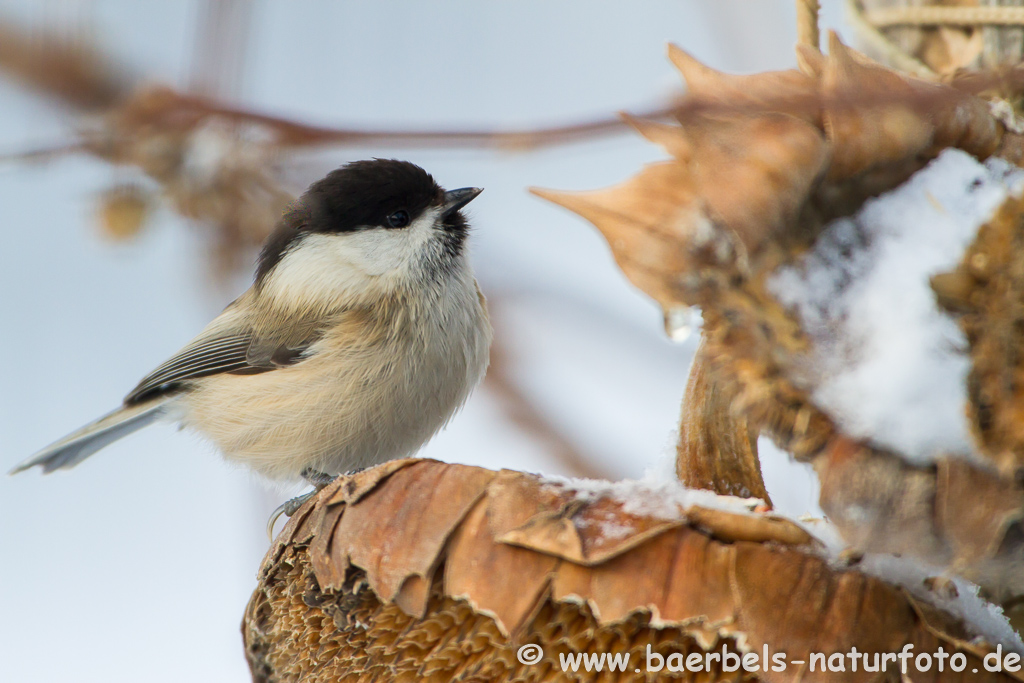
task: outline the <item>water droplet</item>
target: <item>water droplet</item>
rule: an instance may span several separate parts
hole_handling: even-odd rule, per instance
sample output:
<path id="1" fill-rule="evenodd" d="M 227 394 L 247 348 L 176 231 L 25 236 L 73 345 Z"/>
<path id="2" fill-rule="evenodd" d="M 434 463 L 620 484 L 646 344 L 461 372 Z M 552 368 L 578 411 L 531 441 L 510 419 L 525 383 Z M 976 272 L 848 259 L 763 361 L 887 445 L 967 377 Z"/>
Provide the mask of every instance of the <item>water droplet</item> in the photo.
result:
<path id="1" fill-rule="evenodd" d="M 678 344 L 687 340 L 695 331 L 700 329 L 703 321 L 700 309 L 692 306 L 679 305 L 665 309 L 664 318 L 665 330 L 670 339 Z"/>

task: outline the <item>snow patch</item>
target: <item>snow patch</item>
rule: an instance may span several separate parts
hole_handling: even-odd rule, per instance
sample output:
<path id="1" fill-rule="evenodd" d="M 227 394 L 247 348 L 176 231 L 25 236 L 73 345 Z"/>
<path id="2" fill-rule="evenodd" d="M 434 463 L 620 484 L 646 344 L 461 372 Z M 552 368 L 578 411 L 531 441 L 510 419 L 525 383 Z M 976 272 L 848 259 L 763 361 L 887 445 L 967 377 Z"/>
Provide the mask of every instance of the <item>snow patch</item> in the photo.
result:
<path id="1" fill-rule="evenodd" d="M 917 600 L 951 614 L 963 621 L 970 633 L 980 637 L 993 646 L 1001 644 L 1005 650 L 1024 654 L 1024 643 L 1011 626 L 1001 607 L 985 600 L 979 595 L 980 587 L 960 577 L 914 559 L 885 554 L 865 554 L 851 569 L 877 578 L 904 589 Z M 849 550 L 837 528 L 826 520 L 818 518 L 801 518 L 797 523 L 822 544 L 824 554 L 834 568 L 841 571 L 848 565 L 843 552 Z M 945 578 L 955 587 L 955 591 L 947 592 L 929 589 L 925 581 L 937 577 Z"/>
<path id="2" fill-rule="evenodd" d="M 759 499 L 719 495 L 710 491 L 686 488 L 677 480 L 664 480 L 652 479 L 611 481 L 580 478 L 568 478 L 553 476 L 546 476 L 541 480 L 543 484 L 561 487 L 573 491 L 578 500 L 589 502 L 607 498 L 619 502 L 627 514 L 667 520 L 677 520 L 683 518 L 687 509 L 694 506 L 742 514 L 751 514 L 755 507 L 764 503 Z"/>
<path id="3" fill-rule="evenodd" d="M 967 341 L 954 319 L 938 307 L 929 277 L 955 268 L 978 231 L 1008 198 L 1024 193 L 1024 171 L 996 158 L 982 163 L 962 151 L 949 149 L 898 188 L 866 203 L 856 216 L 834 220 L 819 237 L 814 248 L 795 265 L 782 268 L 768 282 L 769 289 L 783 304 L 795 308 L 815 346 L 812 355 L 798 371 L 798 381 L 807 388 L 816 404 L 832 416 L 846 434 L 898 452 L 912 462 L 925 463 L 945 453 L 969 458 L 976 454 L 966 415 Z"/>
<path id="4" fill-rule="evenodd" d="M 1000 606 L 984 600 L 979 594 L 979 586 L 959 577 L 910 559 L 882 554 L 870 554 L 865 556 L 855 568 L 863 572 L 904 588 L 916 599 L 952 614 L 962 620 L 973 634 L 980 637 L 993 646 L 1001 644 L 1005 650 L 1024 655 L 1024 643 L 1013 629 Z M 924 581 L 934 577 L 943 577 L 955 586 L 954 596 L 945 596 L 939 591 L 929 590 Z"/>

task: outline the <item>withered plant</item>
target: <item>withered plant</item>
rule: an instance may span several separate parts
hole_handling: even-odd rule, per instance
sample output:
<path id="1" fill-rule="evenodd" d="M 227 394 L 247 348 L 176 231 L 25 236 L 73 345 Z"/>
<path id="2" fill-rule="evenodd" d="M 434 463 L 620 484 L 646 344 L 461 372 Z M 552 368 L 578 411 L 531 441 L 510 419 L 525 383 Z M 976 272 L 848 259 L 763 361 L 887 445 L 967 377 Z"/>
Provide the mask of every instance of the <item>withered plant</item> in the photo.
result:
<path id="1" fill-rule="evenodd" d="M 674 677 L 697 680 L 897 680 L 899 673 L 810 670 L 811 652 L 939 652 L 961 652 L 976 676 L 1020 680 L 1019 672 L 989 672 L 978 664 L 998 643 L 998 636 L 955 605 L 965 599 L 1002 604 L 1011 618 L 981 607 L 1019 648 L 1019 599 L 1024 592 L 1022 443 L 1015 435 L 1019 367 L 1017 279 L 1024 271 L 1015 242 L 1024 228 L 1019 199 L 1008 199 L 978 232 L 960 267 L 931 279 L 935 301 L 957 319 L 968 338 L 971 367 L 964 408 L 978 452 L 973 460 L 932 451 L 924 461 L 844 432 L 833 413 L 819 405 L 805 369 L 820 342 L 797 311 L 781 302 L 770 284 L 774 274 L 809 254 L 829 226 L 904 183 L 950 148 L 980 160 L 1022 158 L 1016 119 L 976 94 L 977 79 L 942 85 L 897 73 L 848 48 L 832 35 L 827 58 L 810 46 L 799 48 L 800 70 L 739 77 L 715 72 L 673 46 L 669 55 L 687 80 L 688 94 L 675 113 L 675 125 L 629 117 L 630 124 L 671 156 L 616 187 L 586 193 L 534 192 L 587 218 L 602 232 L 625 275 L 664 307 L 668 325 L 682 308 L 698 306 L 704 317 L 703 338 L 684 399 L 677 464 L 680 485 L 560 480 L 415 460 L 393 463 L 339 479 L 293 517 L 268 554 L 242 628 L 255 680 L 611 680 Z M 636 663 L 648 653 L 705 653 L 724 650 L 739 653 L 782 653 L 804 664 L 777 671 L 627 672 L 566 670 L 560 657 L 581 653 L 628 652 Z M 756 437 L 765 433 L 795 458 L 813 464 L 822 482 L 821 502 L 830 523 L 800 524 L 772 513 L 757 459 Z M 960 678 L 957 672 L 907 673 L 905 680 Z M 519 647 L 539 644 L 541 659 L 524 664 Z"/>

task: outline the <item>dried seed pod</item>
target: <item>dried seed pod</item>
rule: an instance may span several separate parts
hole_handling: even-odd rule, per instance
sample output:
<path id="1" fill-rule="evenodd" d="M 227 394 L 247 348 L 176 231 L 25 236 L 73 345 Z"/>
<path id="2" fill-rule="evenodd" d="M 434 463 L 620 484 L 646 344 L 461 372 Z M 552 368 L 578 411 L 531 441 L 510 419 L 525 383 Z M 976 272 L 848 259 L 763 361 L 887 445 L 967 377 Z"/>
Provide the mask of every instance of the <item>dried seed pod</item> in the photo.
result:
<path id="1" fill-rule="evenodd" d="M 650 675 L 648 652 L 673 661 L 710 652 L 778 656 L 790 664 L 785 669 L 729 672 L 718 659 L 700 680 L 833 680 L 834 674 L 806 667 L 812 653 L 894 653 L 911 643 L 915 653 L 961 653 L 968 666 L 982 671 L 981 658 L 991 650 L 960 618 L 926 604 L 903 589 L 854 569 L 835 569 L 804 530 L 786 519 L 749 512 L 741 501 L 664 486 L 656 492 L 587 480 L 547 481 L 533 475 L 408 459 L 339 479 L 292 517 L 266 557 L 242 627 L 248 660 L 256 681 L 437 680 L 616 680 L 619 673 L 565 669 L 560 662 L 582 653 L 630 655 L 628 673 L 638 668 Z M 402 603 L 408 583 L 425 586 L 423 602 Z M 992 674 L 991 680 L 1013 680 L 1011 673 Z M 776 603 L 779 595 L 788 596 L 784 610 Z M 918 581 L 921 595 L 933 595 Z"/>
<path id="2" fill-rule="evenodd" d="M 921 279 L 924 301 L 937 299 L 957 314 L 967 337 L 971 362 L 969 390 L 933 430 L 964 422 L 963 442 L 950 442 L 974 460 L 950 460 L 950 452 L 925 444 L 926 458 L 876 440 L 874 434 L 848 434 L 849 419 L 825 403 L 819 390 L 828 373 L 813 375 L 815 353 L 830 345 L 858 354 L 836 317 L 813 327 L 803 313 L 779 303 L 776 274 L 812 255 L 824 264 L 805 284 L 809 291 L 850 286 L 865 274 L 848 266 L 855 250 L 867 247 L 856 239 L 835 241 L 832 257 L 808 253 L 824 244 L 822 232 L 834 219 L 854 216 L 868 199 L 890 192 L 931 162 L 944 148 L 957 147 L 978 160 L 996 152 L 1019 160 L 1020 140 L 983 100 L 947 85 L 924 82 L 884 69 L 832 37 L 829 57 L 805 49 L 802 78 L 772 74 L 730 80 L 677 53 L 673 57 L 697 85 L 679 107 L 680 128 L 634 120 L 641 133 L 670 152 L 672 160 L 650 167 L 612 190 L 574 195 L 537 192 L 591 220 L 604 234 L 627 277 L 666 307 L 684 303 L 703 308 L 704 340 L 691 406 L 716 406 L 697 423 L 721 429 L 712 446 L 680 443 L 678 468 L 683 473 L 728 471 L 724 476 L 689 479 L 719 491 L 742 485 L 756 491 L 758 462 L 743 424 L 768 435 L 798 459 L 814 461 L 823 480 L 822 501 L 848 540 L 861 550 L 899 551 L 947 567 L 980 583 L 992 598 L 1010 603 L 1024 592 L 1024 539 L 1020 531 L 1024 500 L 1015 478 L 1022 462 L 1018 388 L 1017 287 L 1021 201 L 1005 190 L 1001 214 L 981 231 L 955 272 L 932 271 Z M 985 182 L 1016 184 L 1012 168 L 979 164 L 962 153 L 950 167 L 979 177 L 964 189 L 963 207 L 983 200 Z M 807 102 L 809 82 L 821 118 L 786 115 L 787 102 Z M 955 208 L 950 187 L 929 199 L 939 222 Z M 792 136 L 766 133 L 783 120 L 792 121 Z M 998 467 L 1003 477 L 986 474 L 986 461 Z M 896 297 L 882 296 L 875 303 L 883 309 Z M 970 427 L 961 419 L 969 398 Z M 898 406 L 881 415 L 899 417 Z M 807 306 L 810 318 L 824 311 Z M 969 245 L 970 233 L 955 239 Z"/>
<path id="3" fill-rule="evenodd" d="M 971 368 L 968 379 L 969 409 L 972 431 L 988 457 L 1012 479 L 1024 483 L 1024 356 L 1019 352 L 1024 345 L 1024 200 L 1018 199 L 1006 203 L 994 218 L 983 226 L 956 270 L 936 276 L 940 304 L 957 314 L 970 346 Z"/>
<path id="4" fill-rule="evenodd" d="M 153 197 L 147 191 L 137 184 L 122 184 L 101 192 L 99 197 L 98 216 L 98 223 L 103 236 L 118 241 L 128 240 L 137 236 L 145 226 L 151 210 Z"/>

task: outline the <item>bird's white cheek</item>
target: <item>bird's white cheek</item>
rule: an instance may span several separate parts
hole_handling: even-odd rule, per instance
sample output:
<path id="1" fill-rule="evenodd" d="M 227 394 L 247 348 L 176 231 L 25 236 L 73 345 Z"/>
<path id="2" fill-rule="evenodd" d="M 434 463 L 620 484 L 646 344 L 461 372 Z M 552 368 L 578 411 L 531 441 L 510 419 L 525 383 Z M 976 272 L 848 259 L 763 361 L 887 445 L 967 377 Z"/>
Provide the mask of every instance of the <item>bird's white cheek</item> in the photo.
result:
<path id="1" fill-rule="evenodd" d="M 358 239 L 357 243 L 351 246 L 358 252 L 359 260 L 364 271 L 371 275 L 382 276 L 406 269 L 415 251 L 414 241 L 411 234 L 401 229 L 378 229 L 367 233 L 365 239 Z"/>
<path id="2" fill-rule="evenodd" d="M 267 294 L 282 303 L 333 301 L 340 296 L 354 298 L 376 295 L 405 280 L 419 261 L 420 253 L 431 237 L 435 215 L 430 211 L 405 229 L 389 229 L 377 228 L 341 234 L 308 234 L 297 247 L 290 250 L 274 268 L 265 286 Z"/>
<path id="3" fill-rule="evenodd" d="M 406 275 L 411 267 L 418 263 L 423 249 L 433 236 L 433 228 L 437 214 L 437 210 L 427 210 L 407 227 L 396 229 L 375 228 L 368 230 L 362 230 L 337 236 L 339 255 L 368 275 L 380 277 L 392 275 L 400 277 Z"/>
<path id="4" fill-rule="evenodd" d="M 339 236 L 325 235 L 309 235 L 304 238 L 301 244 L 289 251 L 274 268 L 264 285 L 266 295 L 282 304 L 315 302 L 329 297 L 333 298 L 346 293 L 353 293 L 365 289 L 369 275 L 360 264 L 359 253 L 351 249 Z"/>

